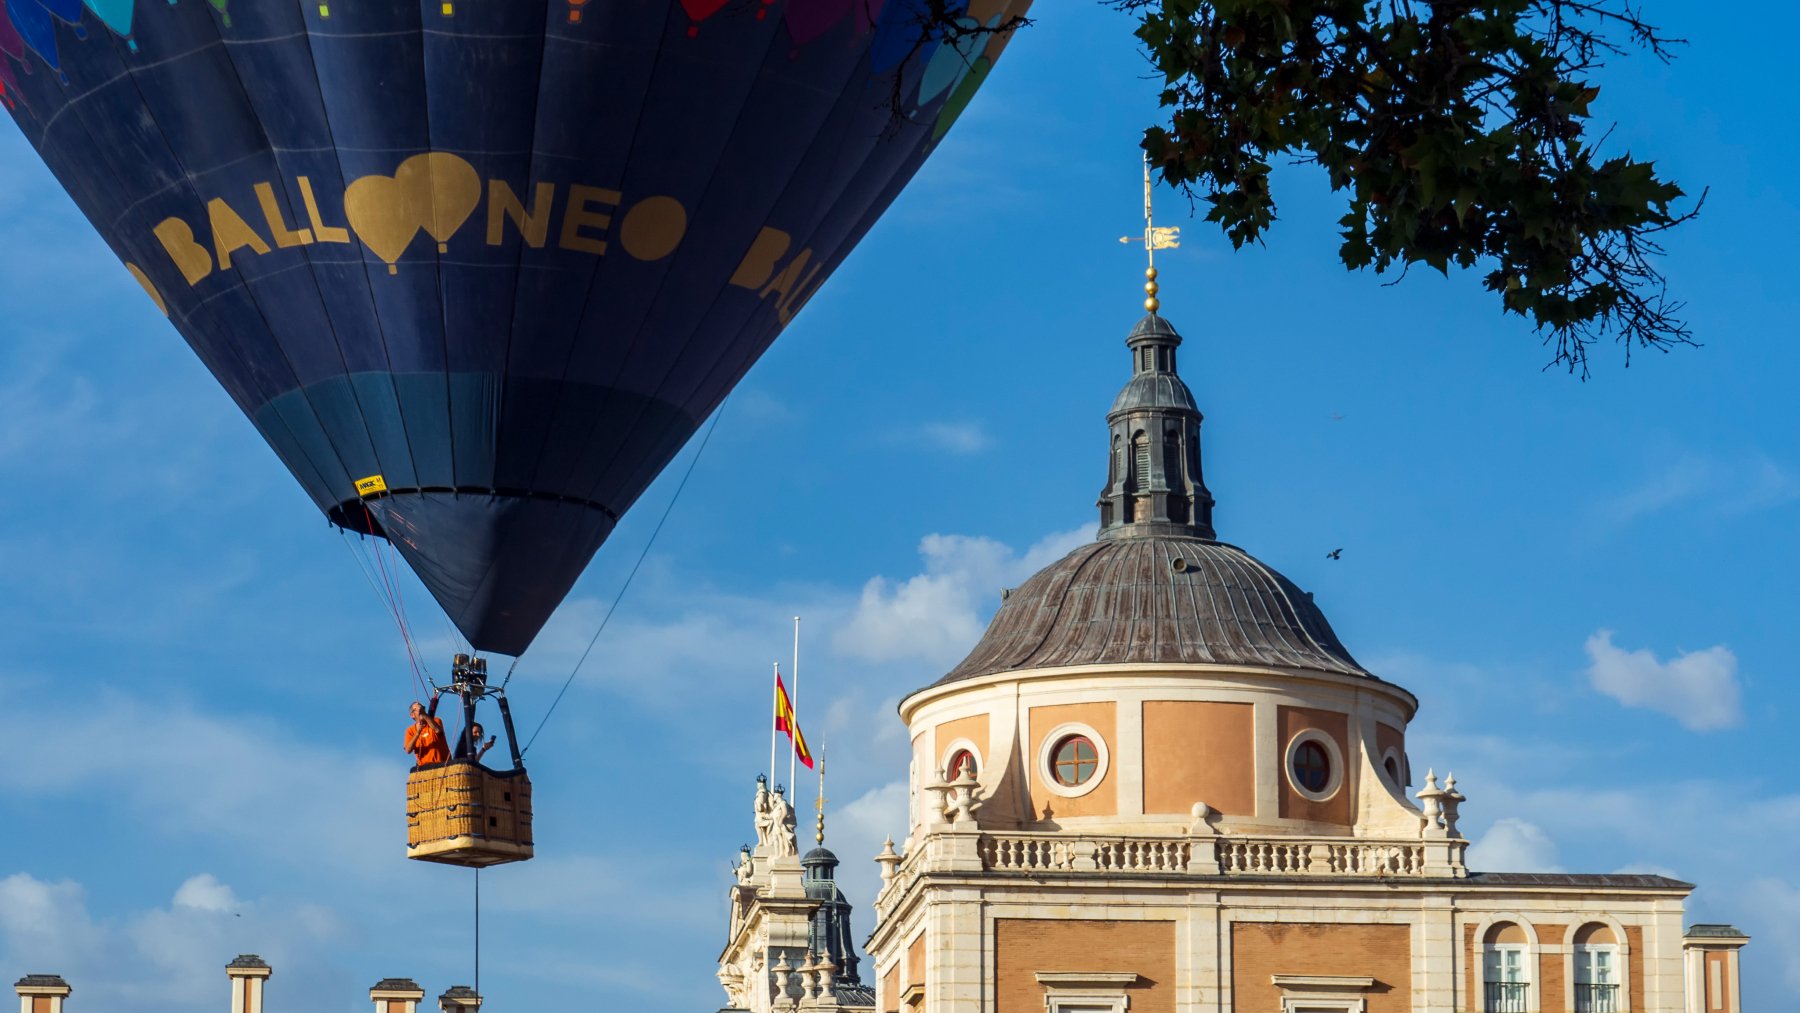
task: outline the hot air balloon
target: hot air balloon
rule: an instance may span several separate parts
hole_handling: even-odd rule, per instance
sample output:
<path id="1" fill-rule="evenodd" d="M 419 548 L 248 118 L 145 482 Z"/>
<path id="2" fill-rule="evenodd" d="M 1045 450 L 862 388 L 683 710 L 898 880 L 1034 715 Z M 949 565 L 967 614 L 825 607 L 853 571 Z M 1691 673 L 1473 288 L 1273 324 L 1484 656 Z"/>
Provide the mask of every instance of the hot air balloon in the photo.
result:
<path id="1" fill-rule="evenodd" d="M 926 28 L 927 0 L 0 0 L 0 87 L 14 120 L 101 234 L 334 525 L 391 540 L 477 653 L 523 653 L 625 511 L 846 256 L 922 164 L 998 56 L 1006 35 Z M 1001 26 L 1030 0 L 955 0 L 949 8 L 963 29 Z"/>

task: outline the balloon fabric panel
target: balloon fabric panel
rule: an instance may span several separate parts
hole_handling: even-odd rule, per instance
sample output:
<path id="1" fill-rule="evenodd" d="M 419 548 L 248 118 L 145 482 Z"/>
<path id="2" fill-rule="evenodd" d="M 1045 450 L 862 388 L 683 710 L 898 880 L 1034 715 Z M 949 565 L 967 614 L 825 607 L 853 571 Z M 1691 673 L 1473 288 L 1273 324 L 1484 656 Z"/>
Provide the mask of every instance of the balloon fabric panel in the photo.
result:
<path id="1" fill-rule="evenodd" d="M 998 57 L 999 37 L 919 37 L 922 0 L 610 0 L 347 0 L 234 4 L 219 0 L 0 0 L 0 101 L 102 236 L 325 513 L 345 528 L 389 537 L 477 650 L 522 653 L 615 524 L 860 239 L 919 167 Z M 969 25 L 998 25 L 1029 0 L 983 0 L 954 7 Z"/>

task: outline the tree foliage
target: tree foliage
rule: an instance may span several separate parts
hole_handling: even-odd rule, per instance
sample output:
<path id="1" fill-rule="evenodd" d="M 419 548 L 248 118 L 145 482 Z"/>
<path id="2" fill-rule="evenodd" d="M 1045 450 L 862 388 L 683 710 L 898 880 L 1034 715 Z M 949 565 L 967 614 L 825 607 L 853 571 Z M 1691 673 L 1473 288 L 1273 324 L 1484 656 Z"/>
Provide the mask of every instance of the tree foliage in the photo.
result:
<path id="1" fill-rule="evenodd" d="M 1625 0 L 1110 0 L 1140 18 L 1137 35 L 1166 84 L 1160 98 L 1168 123 L 1145 131 L 1144 148 L 1165 179 L 1198 195 L 1234 246 L 1259 240 L 1276 219 L 1270 164 L 1281 157 L 1319 165 L 1350 204 L 1342 220 L 1341 258 L 1349 269 L 1478 268 L 1506 311 L 1531 318 L 1560 363 L 1586 376 L 1590 346 L 1609 334 L 1630 350 L 1693 343 L 1656 265 L 1659 234 L 1697 214 L 1698 205 L 1677 209 L 1683 190 L 1628 154 L 1604 155 L 1589 113 L 1599 91 L 1589 78 L 1607 57 L 1637 48 L 1665 61 L 1679 41 L 1666 37 Z"/>

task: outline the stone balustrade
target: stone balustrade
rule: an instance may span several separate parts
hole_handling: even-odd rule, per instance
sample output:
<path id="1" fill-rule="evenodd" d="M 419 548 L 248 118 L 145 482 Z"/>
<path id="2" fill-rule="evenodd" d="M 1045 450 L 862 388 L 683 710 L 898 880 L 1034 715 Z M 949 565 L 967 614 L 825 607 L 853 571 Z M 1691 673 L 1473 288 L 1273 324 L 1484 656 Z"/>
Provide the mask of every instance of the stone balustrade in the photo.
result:
<path id="1" fill-rule="evenodd" d="M 966 824 L 955 829 L 943 825 L 921 837 L 904 857 L 890 853 L 877 908 L 884 910 L 894 904 L 918 876 L 926 873 L 1011 872 L 1051 875 L 1164 875 L 1322 877 L 1385 879 L 1463 878 L 1468 874 L 1462 858 L 1468 842 L 1458 839 L 1372 839 L 1310 836 L 1170 835 L 1103 835 L 1062 832 L 981 832 Z"/>

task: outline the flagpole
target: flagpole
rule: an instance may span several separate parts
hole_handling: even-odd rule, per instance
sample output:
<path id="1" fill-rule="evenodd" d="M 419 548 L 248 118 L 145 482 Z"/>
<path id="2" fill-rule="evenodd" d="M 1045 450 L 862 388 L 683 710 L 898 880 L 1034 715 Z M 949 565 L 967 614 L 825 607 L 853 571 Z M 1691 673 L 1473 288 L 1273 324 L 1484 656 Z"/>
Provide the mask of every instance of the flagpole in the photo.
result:
<path id="1" fill-rule="evenodd" d="M 798 706 L 800 699 L 800 681 L 799 658 L 800 617 L 796 616 L 794 620 L 794 650 L 792 674 L 793 680 L 792 700 L 791 701 L 794 730 L 791 734 L 797 744 L 799 740 L 798 723 Z M 796 784 L 798 747 L 790 751 L 790 776 L 788 784 L 792 793 Z"/>
<path id="2" fill-rule="evenodd" d="M 769 768 L 769 776 L 771 781 L 775 775 L 778 737 L 779 733 L 776 728 L 776 722 L 780 716 L 776 713 L 772 718 L 770 727 L 771 733 L 771 752 Z M 779 681 L 779 662 L 773 663 L 774 675 L 771 687 L 771 698 L 772 714 L 775 710 Z M 773 785 L 768 786 L 772 791 Z"/>

